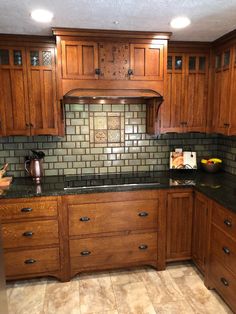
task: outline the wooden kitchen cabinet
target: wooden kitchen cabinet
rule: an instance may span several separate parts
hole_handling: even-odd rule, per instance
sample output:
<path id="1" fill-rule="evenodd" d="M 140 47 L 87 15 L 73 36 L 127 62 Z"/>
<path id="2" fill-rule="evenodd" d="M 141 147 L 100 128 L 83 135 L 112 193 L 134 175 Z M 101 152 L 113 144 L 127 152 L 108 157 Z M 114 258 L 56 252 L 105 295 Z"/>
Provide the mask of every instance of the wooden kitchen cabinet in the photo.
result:
<path id="1" fill-rule="evenodd" d="M 164 195 L 161 191 L 153 190 L 148 191 L 136 191 L 77 195 L 65 197 L 65 201 L 66 213 L 68 221 L 68 230 L 69 252 L 70 268 L 69 272 L 71 277 L 80 272 L 84 271 L 105 269 L 148 264 L 160 269 L 165 268 L 165 212 L 163 199 Z"/>
<path id="2" fill-rule="evenodd" d="M 96 79 L 99 77 L 96 73 L 96 69 L 98 69 L 98 43 L 89 41 L 81 41 L 61 40 L 62 57 L 61 63 L 62 67 L 62 78 L 69 79 Z"/>
<path id="3" fill-rule="evenodd" d="M 207 250 L 209 223 L 210 224 L 209 218 L 210 204 L 210 200 L 202 194 L 198 192 L 194 192 L 194 199 L 193 222 L 192 245 L 192 258 L 194 262 L 203 274 L 205 273 L 206 264 Z"/>
<path id="4" fill-rule="evenodd" d="M 40 276 L 54 276 L 65 281 L 64 270 L 64 247 L 62 235 L 61 212 L 61 207 L 60 198 L 54 197 L 36 197 L 32 198 L 8 199 L 1 200 L 0 209 L 0 217 L 2 228 L 2 235 L 4 254 L 6 274 L 7 279 L 33 278 Z"/>
<path id="5" fill-rule="evenodd" d="M 209 67 L 208 63 L 209 55 L 209 48 L 204 48 L 202 52 L 200 48 L 196 50 L 188 47 L 179 47 L 173 43 L 169 50 L 167 65 L 167 86 L 165 100 L 161 107 L 160 124 L 159 122 L 160 128 L 159 132 L 163 133 L 168 132 L 206 132 L 208 109 L 208 89 Z"/>
<path id="6" fill-rule="evenodd" d="M 236 215 L 235 213 L 213 201 L 212 205 L 211 226 L 210 241 L 209 264 L 207 268 L 208 275 L 205 283 L 208 287 L 213 288 L 218 292 L 229 305 L 235 313 L 236 309 L 236 301 L 235 297 L 236 283 Z"/>
<path id="7" fill-rule="evenodd" d="M 53 43 L 35 42 L 35 38 L 24 36 L 21 42 L 15 38 L 6 37 L 0 38 L 0 80 L 1 84 L 0 93 L 0 111 L 2 114 L 1 121 L 1 135 L 7 136 L 12 135 L 40 135 L 44 134 L 53 135 L 57 135 L 61 134 L 61 123 L 60 108 L 56 98 L 56 80 L 55 57 L 55 48 Z"/>
<path id="8" fill-rule="evenodd" d="M 130 43 L 130 68 L 132 72 L 129 79 L 136 80 L 163 80 L 164 72 L 164 45 L 158 44 L 134 44 Z"/>
<path id="9" fill-rule="evenodd" d="M 31 48 L 27 48 L 26 52 L 27 56 L 28 91 L 29 101 L 29 111 L 30 131 L 31 135 L 47 134 L 54 135 L 58 135 L 58 112 L 56 96 L 56 85 L 55 62 L 55 48 L 39 47 L 33 47 Z"/>
<path id="10" fill-rule="evenodd" d="M 167 199 L 167 232 L 166 236 L 167 242 L 166 253 L 166 257 L 167 261 L 187 260 L 191 259 L 192 231 L 193 207 L 193 195 L 192 191 L 188 191 L 184 192 L 180 191 L 176 191 L 172 192 L 168 192 Z"/>
<path id="11" fill-rule="evenodd" d="M 2 114 L 1 123 L 2 135 L 30 135 L 29 114 L 28 92 L 27 83 L 27 72 L 26 51 L 24 47 L 18 46 L 15 47 L 11 46 L 0 46 L 0 81 L 1 86 L 0 91 L 1 95 L 0 100 L 0 105 Z"/>

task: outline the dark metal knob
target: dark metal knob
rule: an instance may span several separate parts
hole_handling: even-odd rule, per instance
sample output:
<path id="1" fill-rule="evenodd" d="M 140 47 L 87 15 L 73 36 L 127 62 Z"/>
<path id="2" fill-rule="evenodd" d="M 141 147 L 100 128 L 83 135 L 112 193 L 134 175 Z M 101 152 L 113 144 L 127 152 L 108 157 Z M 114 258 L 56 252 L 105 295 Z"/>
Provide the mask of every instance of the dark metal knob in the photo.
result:
<path id="1" fill-rule="evenodd" d="M 80 254 L 83 256 L 87 256 L 91 254 L 91 252 L 89 251 L 82 251 Z"/>
<path id="2" fill-rule="evenodd" d="M 221 249 L 225 252 L 224 253 L 229 255 L 230 254 L 230 250 L 226 247 L 224 247 Z"/>
<path id="3" fill-rule="evenodd" d="M 29 123 L 30 127 L 34 127 L 34 126 L 31 122 L 30 125 Z"/>
<path id="4" fill-rule="evenodd" d="M 227 219 L 226 220 L 225 218 L 224 223 L 227 227 L 232 227 L 232 222 Z"/>
<path id="5" fill-rule="evenodd" d="M 224 278 L 223 277 L 220 279 L 221 281 L 224 285 L 225 286 L 229 286 L 229 282 Z"/>
<path id="6" fill-rule="evenodd" d="M 102 74 L 101 73 L 101 70 L 98 68 L 95 69 L 95 74 L 98 75 Z"/>
<path id="7" fill-rule="evenodd" d="M 90 218 L 85 216 L 86 217 L 82 217 L 81 216 L 80 221 L 85 222 L 90 221 Z"/>
<path id="8" fill-rule="evenodd" d="M 139 249 L 141 250 L 145 250 L 149 247 L 147 245 L 143 244 L 139 246 Z"/>
<path id="9" fill-rule="evenodd" d="M 32 237 L 34 233 L 31 231 L 27 231 L 22 234 L 24 237 Z"/>
<path id="10" fill-rule="evenodd" d="M 27 123 L 25 124 L 27 128 L 31 127 L 29 126 L 31 125 Z"/>
<path id="11" fill-rule="evenodd" d="M 143 217 L 149 216 L 148 215 L 148 213 L 146 212 L 141 212 L 138 214 L 138 216 Z"/>
<path id="12" fill-rule="evenodd" d="M 133 70 L 132 69 L 128 69 L 128 75 L 133 75 Z"/>
<path id="13" fill-rule="evenodd" d="M 34 209 L 30 208 L 23 208 L 22 207 L 21 212 L 30 212 Z"/>
<path id="14" fill-rule="evenodd" d="M 28 259 L 23 262 L 26 264 L 31 264 L 36 263 L 36 260 L 34 259 Z"/>

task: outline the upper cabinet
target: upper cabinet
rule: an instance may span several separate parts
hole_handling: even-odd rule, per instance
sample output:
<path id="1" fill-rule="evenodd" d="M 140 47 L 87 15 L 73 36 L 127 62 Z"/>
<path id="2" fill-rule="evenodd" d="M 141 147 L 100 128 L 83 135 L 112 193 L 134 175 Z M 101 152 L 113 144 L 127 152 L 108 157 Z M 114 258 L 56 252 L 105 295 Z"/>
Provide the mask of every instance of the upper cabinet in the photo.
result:
<path id="1" fill-rule="evenodd" d="M 172 44 L 169 50 L 167 62 L 167 85 L 164 102 L 161 108 L 161 113 L 159 125 L 160 127 L 159 132 L 163 133 L 168 132 L 206 132 L 208 109 L 208 95 L 209 61 L 209 46 L 190 48 L 192 47 L 178 47 L 178 44 Z"/>
<path id="2" fill-rule="evenodd" d="M 43 134 L 54 135 L 60 135 L 60 130 L 59 125 L 60 115 L 59 117 L 60 108 L 56 99 L 56 80 L 55 57 L 55 48 L 53 43 L 48 43 L 31 41 L 25 37 L 21 42 L 12 39 L 8 41 L 5 36 L 4 39 L 0 39 L 0 80 L 1 84 L 0 93 L 0 110 L 1 114 L 0 129 L 0 134 L 5 136 L 14 135 L 39 135 Z"/>
<path id="3" fill-rule="evenodd" d="M 212 99 L 213 103 L 213 114 L 212 127 L 214 132 L 223 134 L 228 135 L 236 135 L 236 118 L 235 107 L 236 85 L 235 81 L 236 77 L 236 53 L 235 51 L 236 47 L 234 43 L 229 42 L 229 43 L 221 45 L 220 44 L 215 47 L 212 61 L 213 73 L 214 78 L 213 81 Z"/>
<path id="4" fill-rule="evenodd" d="M 56 28 L 52 31 L 56 37 L 57 45 L 58 67 L 58 80 L 59 99 L 65 96 L 71 96 L 71 91 L 78 91 L 77 96 L 93 96 L 93 91 L 109 90 L 113 90 L 122 96 L 126 96 L 124 90 L 133 91 L 132 96 L 137 97 L 135 90 L 151 90 L 163 97 L 166 80 L 166 69 L 165 67 L 167 55 L 167 43 L 170 33 L 135 32 L 119 31 L 73 30 Z"/>

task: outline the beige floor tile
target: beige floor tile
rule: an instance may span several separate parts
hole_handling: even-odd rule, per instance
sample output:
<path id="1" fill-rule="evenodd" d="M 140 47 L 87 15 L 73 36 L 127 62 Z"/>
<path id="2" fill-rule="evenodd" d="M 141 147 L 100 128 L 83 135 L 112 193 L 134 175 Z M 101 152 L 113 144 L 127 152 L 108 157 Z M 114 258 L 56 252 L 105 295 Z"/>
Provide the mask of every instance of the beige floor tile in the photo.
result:
<path id="1" fill-rule="evenodd" d="M 9 314 L 27 314 L 31 313 L 38 314 L 43 314 L 43 306 L 45 294 L 46 284 L 47 286 L 47 280 L 43 279 L 36 279 L 34 280 L 30 280 L 18 281 L 15 283 L 13 288 L 11 288 L 8 294 L 8 300 Z"/>
<path id="2" fill-rule="evenodd" d="M 110 277 L 109 272 L 105 274 L 97 274 L 94 278 L 94 274 L 88 275 L 81 275 L 80 280 L 80 308 L 81 314 L 100 313 L 106 313 L 106 311 L 113 311 L 117 309 L 116 306 L 115 297 L 113 291 Z"/>
<path id="3" fill-rule="evenodd" d="M 154 314 L 156 313 L 152 303 L 149 297 L 145 286 L 144 283 L 140 282 L 136 282 L 134 283 L 130 283 L 121 285 L 117 284 L 114 284 L 113 287 L 115 294 L 117 303 L 117 307 L 119 314 Z"/>
<path id="4" fill-rule="evenodd" d="M 201 278 L 197 275 L 191 275 L 193 276 L 188 276 L 176 278 L 174 280 L 185 296 L 185 298 L 192 307 L 194 309 L 195 313 L 199 313 L 210 314 L 217 312 L 218 313 L 227 313 L 221 303 L 217 300 L 215 296 L 211 291 L 206 288 Z"/>
<path id="5" fill-rule="evenodd" d="M 137 282 L 141 282 L 142 280 L 142 274 L 145 273 L 145 268 L 136 268 L 138 269 L 123 270 L 111 271 L 110 274 L 112 284 L 125 284 Z"/>
<path id="6" fill-rule="evenodd" d="M 80 314 L 80 306 L 79 283 L 79 279 L 75 279 L 70 282 L 63 283 L 57 282 L 49 282 L 46 287 L 45 295 L 44 308 L 44 314 Z"/>
<path id="7" fill-rule="evenodd" d="M 197 269 L 192 263 L 188 262 L 176 262 L 169 264 L 166 269 L 166 270 L 173 278 L 177 278 L 185 276 L 193 275 L 197 275 L 201 276 L 200 272 Z"/>
<path id="8" fill-rule="evenodd" d="M 194 314 L 194 312 L 190 305 L 184 300 L 177 300 L 179 301 L 164 303 L 166 304 L 155 304 L 154 306 L 157 314 Z"/>
<path id="9" fill-rule="evenodd" d="M 157 304 L 170 302 L 183 299 L 184 297 L 178 286 L 177 286 L 172 278 L 168 272 L 164 271 L 160 271 L 158 272 L 152 269 L 147 269 L 146 271 L 139 275 L 141 276 L 149 295 L 153 303 Z"/>

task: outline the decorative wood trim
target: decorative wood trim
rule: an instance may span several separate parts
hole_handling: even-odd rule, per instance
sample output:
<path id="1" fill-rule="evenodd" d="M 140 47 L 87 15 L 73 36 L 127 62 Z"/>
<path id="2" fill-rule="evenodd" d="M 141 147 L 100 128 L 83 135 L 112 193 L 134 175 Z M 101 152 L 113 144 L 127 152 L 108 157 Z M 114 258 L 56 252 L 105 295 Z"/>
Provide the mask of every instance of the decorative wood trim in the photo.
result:
<path id="1" fill-rule="evenodd" d="M 142 31 L 112 30 L 108 30 L 86 29 L 64 28 L 52 28 L 53 35 L 56 36 L 75 36 L 86 37 L 95 38 L 102 37 L 100 38 L 107 37 L 115 38 L 140 39 L 158 39 L 156 40 L 163 39 L 168 40 L 172 34 L 171 32 L 156 32 Z"/>

